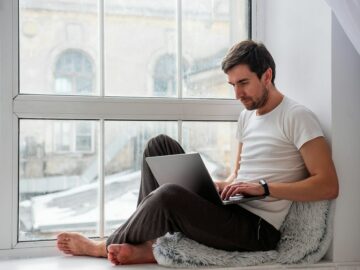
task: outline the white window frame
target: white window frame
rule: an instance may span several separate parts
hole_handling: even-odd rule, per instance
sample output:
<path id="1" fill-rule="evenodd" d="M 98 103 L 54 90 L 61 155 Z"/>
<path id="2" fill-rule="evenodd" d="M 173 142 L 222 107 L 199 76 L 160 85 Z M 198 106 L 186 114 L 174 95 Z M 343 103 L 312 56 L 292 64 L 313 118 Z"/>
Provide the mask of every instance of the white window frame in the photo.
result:
<path id="1" fill-rule="evenodd" d="M 23 118 L 40 119 L 96 119 L 100 121 L 99 141 L 103 143 L 104 131 L 104 120 L 112 119 L 123 120 L 171 120 L 178 121 L 178 125 L 187 120 L 212 121 L 236 121 L 242 107 L 237 100 L 195 99 L 183 99 L 181 90 L 178 98 L 129 98 L 103 97 L 104 91 L 104 55 L 100 55 L 100 97 L 86 96 L 72 96 L 19 95 L 19 61 L 18 52 L 19 48 L 18 25 L 19 14 L 18 9 L 18 1 L 10 0 L 2 0 L 0 6 L 0 144 L 0 214 L 1 218 L 0 227 L 0 257 L 37 256 L 43 256 L 56 254 L 55 241 L 17 242 L 18 220 L 18 127 L 19 119 Z M 251 0 L 252 10 L 252 38 L 258 40 L 261 35 L 257 31 L 257 27 L 261 25 L 261 21 L 254 20 L 257 16 L 260 9 L 256 0 Z M 104 180 L 104 173 L 102 169 L 104 162 L 104 152 L 100 150 L 100 175 Z M 104 189 L 102 180 L 99 187 L 100 196 L 100 203 L 104 204 Z M 104 33 L 100 31 L 100 51 L 104 52 Z M 177 66 L 181 66 L 181 53 L 178 53 Z M 104 8 L 104 1 L 100 1 L 100 13 L 101 15 Z M 104 18 L 100 16 L 100 30 L 103 24 Z M 181 68 L 178 68 L 177 76 L 181 79 Z M 99 215 L 103 219 L 105 214 L 101 208 Z M 177 13 L 178 26 L 181 19 L 181 14 Z M 104 232 L 102 225 L 99 229 L 101 237 Z M 232 41 L 237 41 L 232 31 Z M 178 51 L 181 51 L 181 45 L 178 41 Z M 236 8 L 237 3 L 233 0 L 232 5 Z M 181 6 L 180 0 L 178 0 L 178 11 Z M 182 87 L 180 79 L 178 81 L 180 90 Z M 181 140 L 181 133 L 179 129 L 179 139 Z M 104 145 L 100 145 L 100 149 L 104 149 Z"/>

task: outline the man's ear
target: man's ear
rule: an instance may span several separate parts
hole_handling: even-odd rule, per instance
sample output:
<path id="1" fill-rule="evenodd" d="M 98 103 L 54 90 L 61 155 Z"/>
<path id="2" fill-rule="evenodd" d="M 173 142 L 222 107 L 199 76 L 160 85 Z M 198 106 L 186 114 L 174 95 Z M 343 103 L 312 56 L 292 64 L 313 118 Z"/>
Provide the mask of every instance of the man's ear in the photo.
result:
<path id="1" fill-rule="evenodd" d="M 263 73 L 262 78 L 264 84 L 267 85 L 270 83 L 271 83 L 272 79 L 272 70 L 270 67 Z"/>

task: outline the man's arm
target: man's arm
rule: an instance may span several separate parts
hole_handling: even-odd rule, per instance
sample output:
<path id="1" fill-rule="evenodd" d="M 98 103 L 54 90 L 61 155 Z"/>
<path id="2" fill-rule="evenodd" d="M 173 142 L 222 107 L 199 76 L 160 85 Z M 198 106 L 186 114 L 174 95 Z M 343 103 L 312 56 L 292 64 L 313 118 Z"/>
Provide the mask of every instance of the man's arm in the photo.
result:
<path id="1" fill-rule="evenodd" d="M 300 149 L 300 152 L 305 163 L 305 165 L 309 173 L 309 177 L 300 181 L 288 183 L 268 183 L 270 192 L 270 196 L 281 199 L 285 199 L 293 201 L 315 201 L 320 200 L 333 199 L 338 196 L 339 188 L 337 174 L 331 156 L 330 149 L 326 141 L 323 137 L 319 137 L 305 143 Z M 229 197 L 238 193 L 242 193 L 250 195 L 260 195 L 264 194 L 264 189 L 259 183 L 236 183 L 226 187 L 222 193 L 222 198 L 224 199 Z"/>
<path id="2" fill-rule="evenodd" d="M 311 201 L 333 199 L 338 196 L 339 188 L 337 174 L 331 157 L 331 153 L 328 145 L 326 141 L 322 136 L 306 143 L 300 148 L 300 152 L 304 160 L 307 169 L 310 175 L 309 177 L 301 181 L 290 183 L 272 183 L 269 185 L 271 196 L 282 199 L 286 199 L 294 201 Z"/>

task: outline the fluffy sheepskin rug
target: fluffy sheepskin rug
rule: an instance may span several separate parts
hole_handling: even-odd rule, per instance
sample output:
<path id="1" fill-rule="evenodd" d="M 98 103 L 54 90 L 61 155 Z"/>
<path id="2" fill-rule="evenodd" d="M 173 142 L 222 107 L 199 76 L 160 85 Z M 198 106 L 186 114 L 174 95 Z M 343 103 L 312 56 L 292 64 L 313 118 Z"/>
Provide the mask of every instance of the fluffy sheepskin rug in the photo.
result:
<path id="1" fill-rule="evenodd" d="M 330 208 L 331 203 L 327 201 L 307 203 L 299 202 L 293 203 L 283 225 L 280 230 L 282 235 L 278 245 L 277 250 L 262 252 L 231 252 L 220 250 L 205 246 L 185 237 L 185 236 L 179 233 L 165 235 L 157 240 L 153 247 L 153 251 L 158 264 L 170 267 L 188 267 L 211 266 L 225 267 L 244 266 L 252 266 L 262 264 L 272 264 L 276 263 L 287 264 L 307 264 L 318 262 L 325 254 L 330 244 L 332 237 L 332 218 Z"/>

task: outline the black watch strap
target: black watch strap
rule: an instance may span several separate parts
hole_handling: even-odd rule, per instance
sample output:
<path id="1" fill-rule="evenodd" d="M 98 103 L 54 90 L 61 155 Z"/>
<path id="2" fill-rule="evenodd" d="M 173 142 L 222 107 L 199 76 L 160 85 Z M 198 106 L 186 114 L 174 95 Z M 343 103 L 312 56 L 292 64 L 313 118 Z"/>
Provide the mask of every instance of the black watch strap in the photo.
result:
<path id="1" fill-rule="evenodd" d="M 262 179 L 258 182 L 262 185 L 262 188 L 263 186 L 265 192 L 264 195 L 265 196 L 269 196 L 270 194 L 268 185 L 266 181 Z"/>

